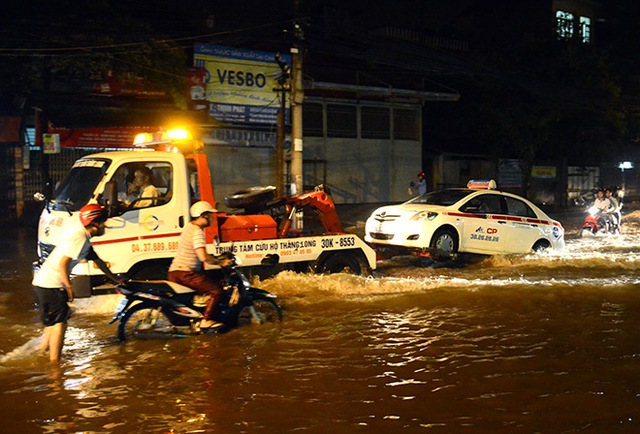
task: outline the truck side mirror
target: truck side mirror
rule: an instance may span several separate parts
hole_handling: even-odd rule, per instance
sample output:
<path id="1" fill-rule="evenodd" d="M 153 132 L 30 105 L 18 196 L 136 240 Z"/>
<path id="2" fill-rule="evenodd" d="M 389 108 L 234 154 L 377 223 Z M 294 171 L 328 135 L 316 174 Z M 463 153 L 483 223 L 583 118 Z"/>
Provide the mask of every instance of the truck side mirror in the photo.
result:
<path id="1" fill-rule="evenodd" d="M 117 182 L 113 180 L 106 182 L 104 191 L 102 196 L 105 203 L 104 204 L 107 210 L 109 218 L 117 214 L 118 208 L 118 202 L 117 195 L 118 189 Z"/>

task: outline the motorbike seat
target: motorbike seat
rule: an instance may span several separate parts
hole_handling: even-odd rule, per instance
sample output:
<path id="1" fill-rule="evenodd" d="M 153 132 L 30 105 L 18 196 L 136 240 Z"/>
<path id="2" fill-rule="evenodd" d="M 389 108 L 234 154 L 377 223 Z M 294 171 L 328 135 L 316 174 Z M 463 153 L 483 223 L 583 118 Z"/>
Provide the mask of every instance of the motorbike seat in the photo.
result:
<path id="1" fill-rule="evenodd" d="M 193 289 L 175 282 L 164 280 L 146 280 L 144 281 L 131 281 L 127 283 L 127 286 L 134 290 L 156 294 L 164 294 L 168 293 L 185 294 L 196 292 Z"/>

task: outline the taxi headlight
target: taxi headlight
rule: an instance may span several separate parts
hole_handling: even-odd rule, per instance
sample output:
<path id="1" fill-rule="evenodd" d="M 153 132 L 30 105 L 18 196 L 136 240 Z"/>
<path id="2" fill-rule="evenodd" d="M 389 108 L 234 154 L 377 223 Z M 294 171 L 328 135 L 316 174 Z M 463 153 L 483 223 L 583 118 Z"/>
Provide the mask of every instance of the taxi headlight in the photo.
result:
<path id="1" fill-rule="evenodd" d="M 429 211 L 422 211 L 413 215 L 410 220 L 413 221 L 427 220 L 430 221 L 436 218 L 438 214 L 437 212 Z"/>

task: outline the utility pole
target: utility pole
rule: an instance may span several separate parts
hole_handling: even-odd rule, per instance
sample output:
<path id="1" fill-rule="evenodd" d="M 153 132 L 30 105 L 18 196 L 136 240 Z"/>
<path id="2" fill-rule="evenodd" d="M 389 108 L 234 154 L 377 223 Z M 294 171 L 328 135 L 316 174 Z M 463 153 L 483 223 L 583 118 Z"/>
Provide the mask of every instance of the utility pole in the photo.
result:
<path id="1" fill-rule="evenodd" d="M 291 90 L 290 77 L 291 68 L 279 54 L 275 55 L 275 59 L 281 69 L 281 73 L 277 80 L 278 86 L 273 91 L 281 92 L 280 99 L 280 105 L 277 118 L 277 137 L 276 180 L 277 196 L 280 197 L 284 196 L 286 191 L 285 187 L 284 172 L 284 148 L 286 125 L 285 119 L 286 109 L 286 94 Z"/>
<path id="2" fill-rule="evenodd" d="M 292 79 L 291 102 L 292 125 L 291 136 L 292 143 L 291 154 L 291 172 L 295 186 L 296 194 L 303 194 L 303 139 L 302 116 L 302 111 L 304 96 L 302 73 L 302 59 L 299 47 L 295 47 L 291 49 L 292 59 Z"/>
<path id="3" fill-rule="evenodd" d="M 291 139 L 291 173 L 296 194 L 302 194 L 304 185 L 303 180 L 303 142 L 302 111 L 304 96 L 302 66 L 302 49 L 304 37 L 304 33 L 300 21 L 300 10 L 301 0 L 293 0 L 294 16 L 296 19 L 293 30 L 293 47 L 291 50 L 292 59 L 291 100 L 291 114 L 292 118 Z M 302 222 L 302 215 L 300 215 L 300 222 Z"/>

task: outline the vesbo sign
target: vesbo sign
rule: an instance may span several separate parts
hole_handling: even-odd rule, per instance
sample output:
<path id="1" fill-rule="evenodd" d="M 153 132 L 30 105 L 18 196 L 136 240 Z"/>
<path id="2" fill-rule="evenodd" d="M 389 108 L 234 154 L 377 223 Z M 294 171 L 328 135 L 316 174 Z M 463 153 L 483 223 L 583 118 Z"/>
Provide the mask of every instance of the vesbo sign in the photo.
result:
<path id="1" fill-rule="evenodd" d="M 259 73 L 255 75 L 251 72 L 228 70 L 223 70 L 217 69 L 218 81 L 217 79 L 218 84 L 243 87 L 243 86 L 250 87 L 264 88 L 266 86 L 267 80 L 264 74 Z"/>
<path id="2" fill-rule="evenodd" d="M 209 113 L 213 118 L 225 122 L 264 123 L 275 123 L 277 118 L 278 102 L 273 90 L 276 85 L 276 80 L 280 73 L 280 68 L 275 59 L 275 53 L 260 52 L 236 49 L 227 47 L 196 44 L 194 48 L 194 67 L 205 69 L 204 90 L 204 97 L 209 103 Z M 289 65 L 291 62 L 290 56 L 282 56 Z"/>

